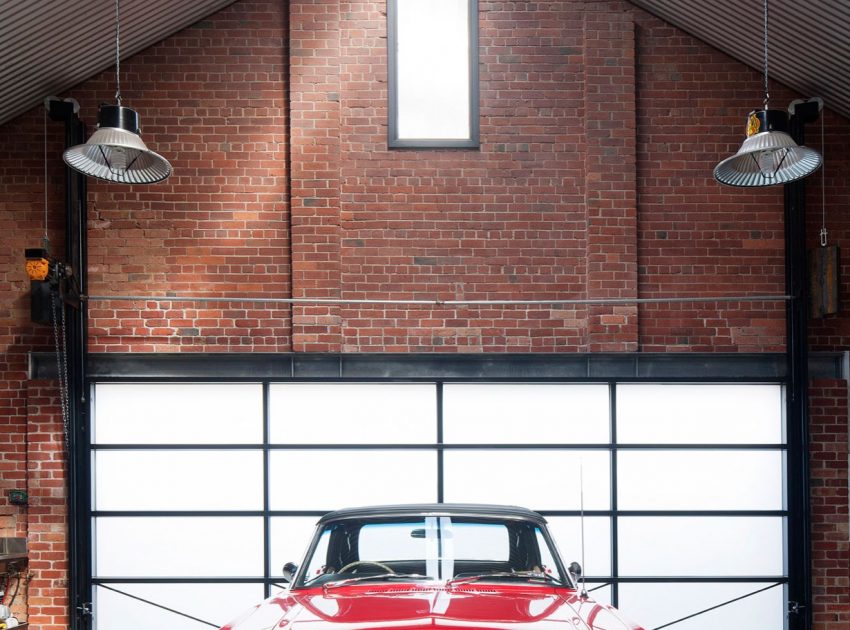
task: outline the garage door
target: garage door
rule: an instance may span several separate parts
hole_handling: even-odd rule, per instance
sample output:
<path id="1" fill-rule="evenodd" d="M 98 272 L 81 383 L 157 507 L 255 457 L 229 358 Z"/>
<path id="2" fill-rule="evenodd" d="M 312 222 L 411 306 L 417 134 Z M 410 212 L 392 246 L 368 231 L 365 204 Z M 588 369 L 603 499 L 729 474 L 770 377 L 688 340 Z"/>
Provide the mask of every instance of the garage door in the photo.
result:
<path id="1" fill-rule="evenodd" d="M 94 623 L 98 629 L 201 628 L 220 625 L 280 587 L 284 562 L 299 561 L 318 515 L 351 505 L 428 502 L 508 503 L 529 507 L 546 515 L 566 561 L 581 560 L 581 515 L 584 511 L 586 573 L 596 598 L 611 602 L 650 629 L 735 600 L 675 625 L 684 630 L 783 628 L 787 556 L 785 488 L 785 456 L 782 386 L 775 384 L 564 382 L 426 382 L 97 383 L 93 386 L 92 479 Z"/>

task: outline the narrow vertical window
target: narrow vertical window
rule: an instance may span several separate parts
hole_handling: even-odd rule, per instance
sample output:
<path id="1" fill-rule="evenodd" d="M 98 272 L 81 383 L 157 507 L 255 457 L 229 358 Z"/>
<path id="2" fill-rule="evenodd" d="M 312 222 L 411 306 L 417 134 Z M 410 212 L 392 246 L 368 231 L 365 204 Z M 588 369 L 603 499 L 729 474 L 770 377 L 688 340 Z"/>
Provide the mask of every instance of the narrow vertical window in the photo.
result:
<path id="1" fill-rule="evenodd" d="M 388 0 L 389 116 L 389 147 L 477 147 L 479 143 L 478 104 L 477 0 Z"/>

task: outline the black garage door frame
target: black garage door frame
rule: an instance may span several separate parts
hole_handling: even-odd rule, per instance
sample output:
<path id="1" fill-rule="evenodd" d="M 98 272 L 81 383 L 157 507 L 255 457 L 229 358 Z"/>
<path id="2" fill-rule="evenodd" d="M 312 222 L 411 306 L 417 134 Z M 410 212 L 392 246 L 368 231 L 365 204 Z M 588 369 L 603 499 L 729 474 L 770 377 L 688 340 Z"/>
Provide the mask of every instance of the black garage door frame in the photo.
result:
<path id="1" fill-rule="evenodd" d="M 448 355 L 385 354 L 367 355 L 230 354 L 214 355 L 113 353 L 88 355 L 86 391 L 96 382 L 214 382 L 218 381 L 287 382 L 468 382 L 642 383 L 770 383 L 788 386 L 786 354 L 610 354 L 526 355 L 522 354 Z M 89 418 L 92 410 L 88 406 L 82 422 L 71 423 L 72 442 L 79 446 L 71 463 L 70 515 L 76 561 L 71 562 L 70 600 L 78 615 L 72 615 L 72 628 L 87 628 L 91 626 L 90 605 L 95 581 L 92 577 L 91 457 Z M 802 592 L 810 578 L 808 515 L 805 499 L 808 495 L 807 447 L 807 429 L 787 413 L 787 510 L 776 514 L 788 517 L 787 556 L 790 575 L 784 580 L 790 593 Z M 844 378 L 844 361 L 840 354 L 812 356 L 809 366 L 810 376 Z M 56 366 L 49 354 L 34 354 L 31 359 L 31 378 L 49 378 Z M 616 576 L 611 597 L 617 603 L 617 584 L 643 580 Z M 268 557 L 266 561 L 266 591 L 276 579 L 268 574 Z M 616 528 L 612 531 L 613 561 L 617 555 Z M 613 449 L 612 472 L 616 472 L 616 451 L 620 446 Z M 648 578 L 642 581 L 660 582 L 664 579 Z M 693 581 L 712 582 L 712 578 L 700 578 Z M 791 614 L 791 628 L 799 627 Z M 612 503 L 611 512 L 617 514 L 616 503 Z M 226 578 L 212 581 L 234 582 Z M 447 449 L 441 445 L 439 455 Z"/>

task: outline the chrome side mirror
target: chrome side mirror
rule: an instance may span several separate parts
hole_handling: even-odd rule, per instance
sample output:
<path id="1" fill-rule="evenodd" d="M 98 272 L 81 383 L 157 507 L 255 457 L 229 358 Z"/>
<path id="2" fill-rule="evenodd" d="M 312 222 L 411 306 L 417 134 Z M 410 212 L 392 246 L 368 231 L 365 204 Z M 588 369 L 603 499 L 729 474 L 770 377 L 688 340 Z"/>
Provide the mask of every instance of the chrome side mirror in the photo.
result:
<path id="1" fill-rule="evenodd" d="M 287 562 L 283 567 L 282 573 L 285 580 L 291 583 L 294 579 L 298 569 L 298 567 L 295 563 L 291 562 Z"/>

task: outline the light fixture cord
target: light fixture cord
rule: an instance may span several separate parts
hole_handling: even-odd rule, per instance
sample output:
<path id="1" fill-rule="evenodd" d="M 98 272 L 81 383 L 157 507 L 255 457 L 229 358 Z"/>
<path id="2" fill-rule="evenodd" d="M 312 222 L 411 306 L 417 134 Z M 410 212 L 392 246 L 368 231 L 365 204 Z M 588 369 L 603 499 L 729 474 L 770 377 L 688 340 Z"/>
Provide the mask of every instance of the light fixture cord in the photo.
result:
<path id="1" fill-rule="evenodd" d="M 770 96 L 769 97 L 768 76 L 768 60 L 769 56 L 768 49 L 768 0 L 764 0 L 764 109 L 767 110 Z"/>
<path id="2" fill-rule="evenodd" d="M 47 136 L 47 109 L 45 106 L 43 122 L 43 145 L 44 154 L 43 159 L 44 181 L 44 207 L 43 240 L 43 248 L 49 251 L 49 247 L 50 243 L 48 233 L 48 171 Z"/>
<path id="3" fill-rule="evenodd" d="M 821 146 L 822 164 L 821 168 L 822 178 L 822 184 L 821 188 L 822 196 L 822 227 L 820 233 L 820 243 L 822 247 L 826 247 L 828 240 L 828 233 L 826 225 L 825 202 L 825 188 L 826 184 L 825 175 L 825 152 L 824 119 L 825 111 L 822 109 L 820 113 L 821 123 Z"/>
<path id="4" fill-rule="evenodd" d="M 115 22 L 116 44 L 116 80 L 117 84 L 116 99 L 118 106 L 121 106 L 120 72 L 120 0 L 116 0 L 115 5 Z"/>

